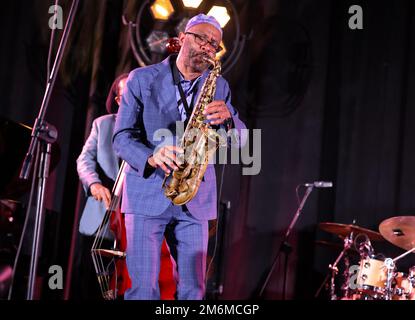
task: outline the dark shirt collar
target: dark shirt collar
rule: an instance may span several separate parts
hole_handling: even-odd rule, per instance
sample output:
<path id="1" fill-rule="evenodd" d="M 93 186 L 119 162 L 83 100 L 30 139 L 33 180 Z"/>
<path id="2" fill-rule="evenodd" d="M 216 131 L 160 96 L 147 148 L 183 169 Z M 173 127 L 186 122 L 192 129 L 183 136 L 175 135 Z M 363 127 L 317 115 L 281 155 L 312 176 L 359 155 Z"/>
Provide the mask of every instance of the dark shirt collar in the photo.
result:
<path id="1" fill-rule="evenodd" d="M 171 56 L 170 63 L 172 70 L 174 84 L 177 85 L 178 85 L 180 81 L 182 83 L 189 82 L 192 84 L 200 78 L 201 76 L 198 77 L 192 80 L 186 80 L 179 70 L 176 63 L 177 58 L 177 54 L 175 54 Z"/>

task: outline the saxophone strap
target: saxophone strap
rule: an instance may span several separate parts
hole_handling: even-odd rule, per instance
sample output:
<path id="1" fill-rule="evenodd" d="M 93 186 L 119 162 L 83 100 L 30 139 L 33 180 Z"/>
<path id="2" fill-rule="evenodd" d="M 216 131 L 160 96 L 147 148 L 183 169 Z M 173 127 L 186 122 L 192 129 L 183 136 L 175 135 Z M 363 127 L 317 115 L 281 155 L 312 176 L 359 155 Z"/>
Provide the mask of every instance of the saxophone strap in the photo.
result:
<path id="1" fill-rule="evenodd" d="M 170 65 L 172 70 L 173 80 L 175 85 L 177 85 L 181 99 L 181 100 L 178 101 L 178 105 L 183 104 L 186 113 L 187 119 L 189 119 L 191 115 L 194 103 L 195 94 L 197 91 L 197 85 L 195 85 L 189 94 L 193 94 L 191 104 L 190 106 L 188 105 L 187 98 L 181 85 L 180 80 L 181 80 L 180 73 L 175 62 L 176 62 L 177 55 L 174 55 L 170 60 Z"/>

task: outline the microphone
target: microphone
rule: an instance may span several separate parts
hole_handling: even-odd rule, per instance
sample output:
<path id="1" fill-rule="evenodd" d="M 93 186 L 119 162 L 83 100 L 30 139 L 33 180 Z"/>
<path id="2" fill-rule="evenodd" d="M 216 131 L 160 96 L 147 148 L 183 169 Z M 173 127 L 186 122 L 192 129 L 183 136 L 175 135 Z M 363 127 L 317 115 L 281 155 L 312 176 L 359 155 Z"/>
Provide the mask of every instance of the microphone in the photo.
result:
<path id="1" fill-rule="evenodd" d="M 303 185 L 307 187 L 324 188 L 329 188 L 333 187 L 333 183 L 330 181 L 316 181 L 314 182 L 310 183 L 306 183 Z"/>

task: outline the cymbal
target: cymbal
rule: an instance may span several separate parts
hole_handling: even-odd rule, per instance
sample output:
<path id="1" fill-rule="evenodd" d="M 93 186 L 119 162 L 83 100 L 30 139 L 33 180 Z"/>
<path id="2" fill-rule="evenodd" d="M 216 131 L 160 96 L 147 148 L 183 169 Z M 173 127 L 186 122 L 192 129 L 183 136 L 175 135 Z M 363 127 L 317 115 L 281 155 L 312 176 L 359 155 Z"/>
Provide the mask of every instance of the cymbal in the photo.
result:
<path id="1" fill-rule="evenodd" d="M 341 250 L 343 247 L 344 246 L 340 243 L 336 243 L 323 240 L 316 240 L 315 243 L 316 245 L 320 245 L 333 249 L 337 250 Z"/>
<path id="2" fill-rule="evenodd" d="M 391 243 L 403 249 L 408 250 L 412 249 L 415 245 L 415 216 L 400 216 L 396 217 L 393 217 L 383 221 L 379 226 L 379 230 L 385 239 Z"/>
<path id="3" fill-rule="evenodd" d="M 339 251 L 343 250 L 344 246 L 342 243 L 328 242 L 330 241 L 320 240 L 316 240 L 315 243 L 317 245 L 325 247 Z M 356 251 L 356 249 L 352 246 L 349 251 L 355 253 Z"/>
<path id="4" fill-rule="evenodd" d="M 323 230 L 337 235 L 343 238 L 349 236 L 352 231 L 355 237 L 359 234 L 364 234 L 368 236 L 370 240 L 375 241 L 382 241 L 384 240 L 381 234 L 377 232 L 367 229 L 354 225 L 348 225 L 337 223 L 325 222 L 319 224 L 319 228 Z"/>
<path id="5" fill-rule="evenodd" d="M 0 116 L 0 173 L 1 177 L 0 182 L 0 199 L 4 199 L 17 200 L 30 189 L 30 180 L 23 180 L 19 179 L 20 169 L 31 139 L 31 130 L 33 129 L 28 126 Z M 56 167 L 60 159 L 61 152 L 58 143 L 53 143 L 50 167 L 50 173 Z"/>

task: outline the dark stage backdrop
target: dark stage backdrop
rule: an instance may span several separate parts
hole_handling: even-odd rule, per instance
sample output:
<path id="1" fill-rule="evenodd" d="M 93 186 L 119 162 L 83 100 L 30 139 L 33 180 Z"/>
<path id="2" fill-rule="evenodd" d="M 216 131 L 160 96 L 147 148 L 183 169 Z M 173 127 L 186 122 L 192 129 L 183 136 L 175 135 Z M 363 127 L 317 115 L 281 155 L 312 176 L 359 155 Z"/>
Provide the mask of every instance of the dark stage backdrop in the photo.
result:
<path id="1" fill-rule="evenodd" d="M 382 221 L 389 217 L 415 214 L 415 166 L 415 129 L 414 58 L 415 30 L 413 1 L 359 0 L 279 0 L 241 1 L 235 1 L 242 24 L 242 29 L 249 39 L 240 59 L 226 77 L 231 85 L 234 104 L 249 127 L 262 129 L 261 158 L 261 172 L 255 176 L 242 176 L 240 166 L 226 166 L 222 201 L 231 201 L 231 210 L 227 218 L 223 264 L 223 299 L 241 299 L 254 298 L 277 252 L 282 236 L 297 209 L 296 184 L 317 180 L 330 180 L 335 184 L 333 189 L 316 189 L 311 195 L 290 240 L 293 250 L 288 263 L 286 298 L 311 299 L 315 293 L 339 251 L 315 244 L 316 240 L 341 241 L 317 228 L 319 222 L 355 223 L 360 226 L 376 230 Z M 69 275 L 78 271 L 77 246 L 71 251 L 71 242 L 77 239 L 76 228 L 83 203 L 75 167 L 75 161 L 89 132 L 92 119 L 104 113 L 104 100 L 114 76 L 136 67 L 121 20 L 124 11 L 133 16 L 140 1 L 88 0 L 82 3 L 47 117 L 59 130 L 60 162 L 53 172 L 48 185 L 47 207 L 55 218 L 47 232 L 56 243 L 49 263 L 62 265 Z M 47 8 L 55 1 L 8 1 L 2 4 L 0 27 L 1 40 L 0 63 L 1 116 L 31 125 L 40 106 L 45 80 L 49 36 Z M 283 262 L 281 258 L 263 295 L 268 299 L 282 299 Z M 349 7 L 357 4 L 363 8 L 363 30 L 349 29 Z M 374 243 L 376 251 L 392 256 L 403 252 L 387 243 Z M 404 271 L 415 262 L 412 255 L 397 265 Z M 69 288 L 69 279 L 65 285 L 65 297 L 75 297 L 77 293 Z M 73 269 L 68 268 L 71 255 L 74 262 Z M 67 10 L 70 1 L 61 1 Z"/>

